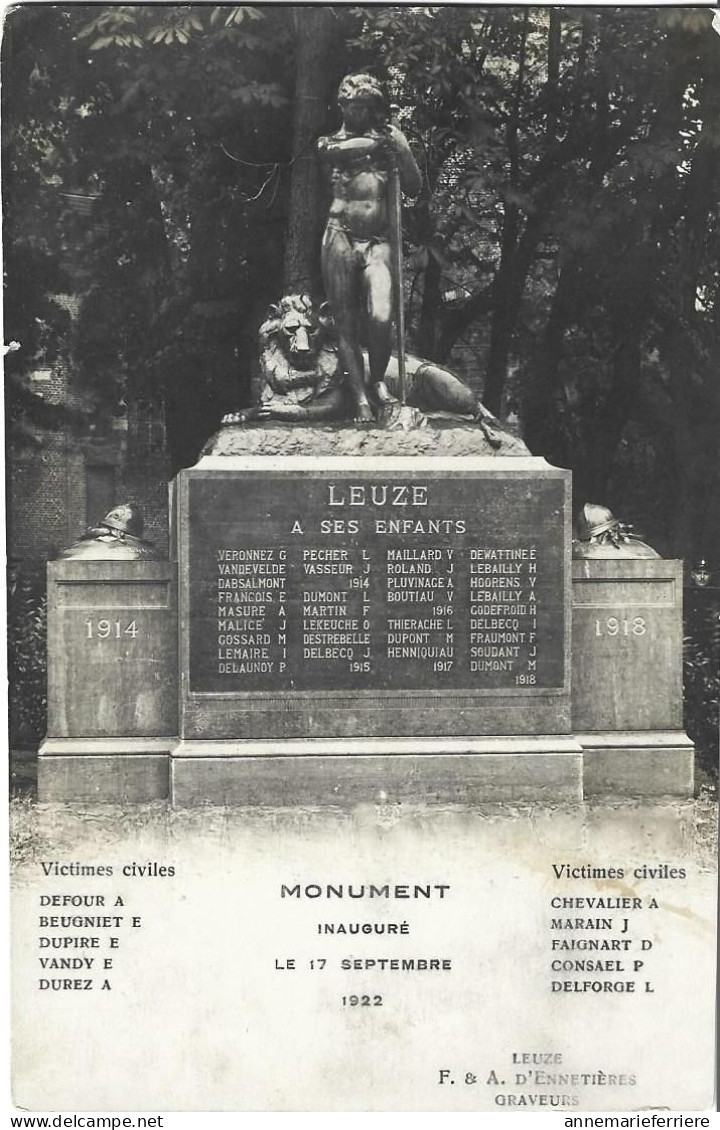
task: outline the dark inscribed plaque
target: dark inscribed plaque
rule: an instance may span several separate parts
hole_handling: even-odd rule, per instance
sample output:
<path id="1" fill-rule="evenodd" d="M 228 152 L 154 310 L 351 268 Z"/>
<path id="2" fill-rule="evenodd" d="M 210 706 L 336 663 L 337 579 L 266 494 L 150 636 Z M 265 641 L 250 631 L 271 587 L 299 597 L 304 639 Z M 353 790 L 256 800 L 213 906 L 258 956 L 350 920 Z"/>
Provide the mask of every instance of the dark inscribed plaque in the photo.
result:
<path id="1" fill-rule="evenodd" d="M 297 474 L 246 471 L 193 477 L 188 483 L 189 625 L 189 690 L 191 694 L 336 691 L 409 691 L 530 692 L 562 690 L 565 678 L 565 483 L 562 478 L 516 474 L 323 472 Z"/>

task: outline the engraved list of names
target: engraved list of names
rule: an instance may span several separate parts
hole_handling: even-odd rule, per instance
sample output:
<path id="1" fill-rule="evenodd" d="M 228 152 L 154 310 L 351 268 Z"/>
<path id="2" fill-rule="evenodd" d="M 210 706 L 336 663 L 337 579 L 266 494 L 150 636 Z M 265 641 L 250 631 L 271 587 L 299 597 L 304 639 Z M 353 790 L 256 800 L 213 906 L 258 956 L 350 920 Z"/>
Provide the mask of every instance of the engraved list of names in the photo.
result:
<path id="1" fill-rule="evenodd" d="M 190 562 L 190 689 L 197 693 L 369 689 L 547 689 L 563 686 L 564 581 L 563 484 L 560 480 L 507 477 L 414 477 L 247 476 L 243 490 L 215 475 L 211 492 L 199 478 L 191 483 Z"/>

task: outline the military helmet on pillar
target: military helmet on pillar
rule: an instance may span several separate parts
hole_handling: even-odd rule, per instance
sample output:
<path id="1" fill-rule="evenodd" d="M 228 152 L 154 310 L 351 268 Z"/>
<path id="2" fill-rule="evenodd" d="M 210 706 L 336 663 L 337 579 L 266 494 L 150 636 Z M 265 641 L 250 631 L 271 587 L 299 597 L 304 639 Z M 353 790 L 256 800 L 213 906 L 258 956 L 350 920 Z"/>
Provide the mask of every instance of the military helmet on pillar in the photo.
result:
<path id="1" fill-rule="evenodd" d="M 134 504 L 124 503 L 114 507 L 97 526 L 91 527 L 83 538 L 74 543 L 60 555 L 63 560 L 76 559 L 94 560 L 111 559 L 129 561 L 156 559 L 158 555 L 152 543 L 143 539 L 144 522 L 141 508 Z"/>
<path id="2" fill-rule="evenodd" d="M 137 506 L 128 503 L 115 506 L 103 519 L 102 525 L 123 534 L 138 538 L 142 538 L 144 527 L 144 521 L 141 510 Z"/>
<path id="3" fill-rule="evenodd" d="M 597 504 L 587 503 L 582 507 L 576 522 L 577 535 L 580 541 L 589 541 L 593 538 L 609 531 L 619 525 L 609 508 Z"/>
<path id="4" fill-rule="evenodd" d="M 575 525 L 577 538 L 573 541 L 573 558 L 604 558 L 609 559 L 647 557 L 659 557 L 658 553 L 634 533 L 632 526 L 617 520 L 609 508 L 598 504 L 586 503 L 579 512 Z"/>

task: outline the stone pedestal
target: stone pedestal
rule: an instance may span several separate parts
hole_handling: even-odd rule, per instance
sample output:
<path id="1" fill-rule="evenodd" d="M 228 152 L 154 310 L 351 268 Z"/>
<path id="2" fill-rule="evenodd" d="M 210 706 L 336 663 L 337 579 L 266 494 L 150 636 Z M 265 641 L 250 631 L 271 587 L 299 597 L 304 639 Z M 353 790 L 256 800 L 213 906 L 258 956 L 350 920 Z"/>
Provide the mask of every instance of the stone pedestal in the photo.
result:
<path id="1" fill-rule="evenodd" d="M 169 799 L 170 752 L 176 741 L 166 738 L 106 739 L 100 738 L 87 739 L 75 738 L 55 739 L 47 738 L 40 748 L 38 766 L 38 796 L 40 801 L 76 802 L 80 801 L 111 804 L 138 803 Z"/>
<path id="2" fill-rule="evenodd" d="M 606 560 L 581 559 L 573 562 L 572 730 L 585 751 L 584 790 L 587 796 L 618 795 L 627 796 L 692 795 L 694 747 L 682 729 L 682 562 L 653 558 Z"/>
<path id="3" fill-rule="evenodd" d="M 198 465 L 179 473 L 171 493 L 174 562 L 65 561 L 49 566 L 49 724 L 39 763 L 40 800 L 143 801 L 169 798 L 176 804 L 286 804 L 571 802 L 594 797 L 690 795 L 694 749 L 682 729 L 682 596 L 680 564 L 653 558 L 570 561 L 570 474 L 512 448 L 478 454 L 478 429 L 459 426 L 408 433 L 343 427 L 271 427 L 225 432 Z"/>
<path id="4" fill-rule="evenodd" d="M 174 563 L 146 561 L 67 561 L 52 562 L 48 567 L 48 735 L 39 752 L 38 781 L 39 800 L 93 799 L 97 801 L 149 800 L 168 797 L 168 757 L 178 731 L 177 648 L 177 589 Z"/>
<path id="5" fill-rule="evenodd" d="M 570 729 L 569 670 L 569 475 L 536 459 L 382 458 L 285 456 L 281 462 L 262 457 L 206 459 L 178 476 L 177 490 L 182 740 L 206 740 L 568 733 Z"/>
<path id="6" fill-rule="evenodd" d="M 357 803 L 377 800 L 474 803 L 546 796 L 565 801 L 580 799 L 581 751 L 570 732 L 569 583 L 570 475 L 522 453 L 477 456 L 478 431 L 464 427 L 410 434 L 340 428 L 270 428 L 243 433 L 250 454 L 207 456 L 176 479 L 173 501 L 176 517 L 180 618 L 181 715 L 179 743 L 172 756 L 171 789 L 175 803 Z"/>
<path id="7" fill-rule="evenodd" d="M 312 741 L 238 742 L 184 741 L 177 746 L 171 765 L 173 803 L 189 807 L 204 803 L 226 805 L 324 805 L 387 804 L 579 803 L 582 798 L 583 749 L 573 738 L 558 735 L 503 738 L 317 739 Z"/>

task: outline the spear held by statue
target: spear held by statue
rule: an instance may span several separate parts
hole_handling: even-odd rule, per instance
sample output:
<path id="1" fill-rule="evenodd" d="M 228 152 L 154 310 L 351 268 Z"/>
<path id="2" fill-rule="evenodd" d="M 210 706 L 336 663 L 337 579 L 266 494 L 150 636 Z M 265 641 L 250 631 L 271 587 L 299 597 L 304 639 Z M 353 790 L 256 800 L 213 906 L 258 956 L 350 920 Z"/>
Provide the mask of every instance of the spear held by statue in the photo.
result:
<path id="1" fill-rule="evenodd" d="M 390 236 L 395 313 L 396 336 L 400 402 L 404 405 L 406 401 L 406 365 L 405 342 L 404 293 L 404 278 L 402 232 L 402 198 L 399 171 L 394 161 L 391 167 L 390 186 L 391 203 L 390 214 Z"/>

